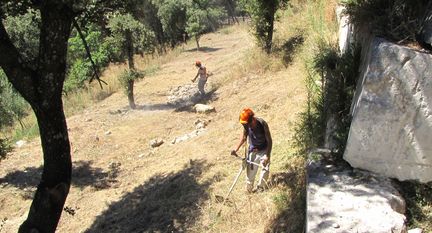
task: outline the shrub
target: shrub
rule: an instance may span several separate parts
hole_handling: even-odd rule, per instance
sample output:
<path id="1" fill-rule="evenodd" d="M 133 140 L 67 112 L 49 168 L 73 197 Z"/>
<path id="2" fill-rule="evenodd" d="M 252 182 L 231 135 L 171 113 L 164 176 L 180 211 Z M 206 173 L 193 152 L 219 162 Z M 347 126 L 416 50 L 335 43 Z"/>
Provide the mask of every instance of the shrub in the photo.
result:
<path id="1" fill-rule="evenodd" d="M 384 37 L 391 40 L 399 42 L 411 42 L 416 41 L 417 35 L 421 32 L 425 19 L 432 9 L 432 2 L 428 0 L 414 0 L 410 1 L 402 0 L 347 0 L 344 4 L 346 8 L 346 12 L 344 12 L 350 16 L 350 21 L 356 25 L 362 27 L 366 26 L 374 32 L 378 36 Z"/>

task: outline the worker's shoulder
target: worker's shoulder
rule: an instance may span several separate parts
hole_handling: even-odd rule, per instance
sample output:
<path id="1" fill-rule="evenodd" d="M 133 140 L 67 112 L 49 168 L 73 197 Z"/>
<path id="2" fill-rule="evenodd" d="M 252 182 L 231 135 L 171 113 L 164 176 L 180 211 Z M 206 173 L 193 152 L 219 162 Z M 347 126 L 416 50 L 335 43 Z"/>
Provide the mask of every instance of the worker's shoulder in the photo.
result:
<path id="1" fill-rule="evenodd" d="M 266 125 L 267 125 L 267 123 L 264 119 L 260 117 L 256 117 L 256 118 L 261 124 Z"/>

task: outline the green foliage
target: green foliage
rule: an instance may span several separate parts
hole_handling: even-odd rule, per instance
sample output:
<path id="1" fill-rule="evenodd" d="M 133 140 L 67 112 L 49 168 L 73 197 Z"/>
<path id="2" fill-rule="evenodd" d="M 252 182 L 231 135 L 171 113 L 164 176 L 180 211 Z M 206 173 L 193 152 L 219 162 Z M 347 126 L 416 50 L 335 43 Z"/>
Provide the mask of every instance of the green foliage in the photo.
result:
<path id="1" fill-rule="evenodd" d="M 226 17 L 226 13 L 224 9 L 220 7 L 213 5 L 210 0 L 196 0 L 192 2 L 192 6 L 187 9 L 187 22 L 186 31 L 190 37 L 199 37 L 203 34 L 207 32 L 213 31 L 217 28 L 219 23 L 222 18 Z"/>
<path id="2" fill-rule="evenodd" d="M 36 58 L 38 54 L 39 42 L 39 36 L 40 32 L 39 25 L 41 21 L 40 14 L 36 11 L 32 10 L 28 10 L 25 14 L 16 16 L 10 16 L 5 18 L 4 24 L 11 39 L 23 57 L 27 61 L 32 61 Z"/>
<path id="3" fill-rule="evenodd" d="M 350 16 L 350 21 L 361 28 L 362 27 L 369 27 L 376 35 L 381 36 L 394 41 L 415 41 L 422 28 L 426 16 L 432 9 L 432 2 L 428 0 L 414 0 L 410 1 L 402 0 L 346 0 L 344 4 L 346 8 L 346 12 L 344 12 Z"/>
<path id="4" fill-rule="evenodd" d="M 307 97 L 307 107 L 305 111 L 300 113 L 300 120 L 297 124 L 295 128 L 294 143 L 299 150 L 299 154 L 306 154 L 309 149 L 314 148 L 321 147 L 324 141 L 325 121 L 324 113 L 322 115 L 323 103 L 323 97 L 322 92 L 316 81 L 318 76 L 314 76 L 310 72 L 306 79 Z"/>
<path id="5" fill-rule="evenodd" d="M 130 90 L 128 87 L 130 81 L 133 81 L 144 78 L 144 73 L 136 70 L 125 70 L 124 73 L 123 71 L 119 77 L 119 80 L 122 86 L 125 91 L 125 94 L 128 95 Z"/>
<path id="6" fill-rule="evenodd" d="M 188 6 L 188 1 L 184 0 L 178 1 L 180 0 L 153 0 L 153 2 L 157 8 L 157 14 L 162 24 L 164 32 L 172 47 L 174 47 L 179 41 L 183 41 L 183 37 L 186 33 L 185 29 L 187 22 L 186 10 Z"/>
<path id="7" fill-rule="evenodd" d="M 77 89 L 83 87 L 86 80 L 88 80 L 94 71 L 85 49 L 84 45 L 78 33 L 75 30 L 72 37 L 68 40 L 68 58 L 68 74 L 64 84 L 63 90 L 67 93 Z M 115 48 L 110 46 L 108 42 L 104 41 L 101 32 L 94 26 L 92 25 L 84 30 L 85 34 L 85 39 L 89 47 L 93 61 L 95 62 L 96 67 L 100 70 L 108 64 L 111 54 L 115 53 Z"/>
<path id="8" fill-rule="evenodd" d="M 135 53 L 150 53 L 154 52 L 155 44 L 155 36 L 153 32 L 147 27 L 143 24 L 137 20 L 130 14 L 115 14 L 110 17 L 108 24 L 108 27 L 111 33 L 111 36 L 107 38 L 108 45 L 113 48 L 117 53 L 119 59 L 123 60 L 127 57 L 126 49 L 127 43 L 125 35 L 126 31 L 132 31 L 132 36 L 133 44 Z"/>
<path id="9" fill-rule="evenodd" d="M 273 35 L 273 31 L 275 16 L 276 11 L 287 4 L 288 0 L 240 0 L 241 4 L 250 15 L 252 19 L 254 30 L 254 34 L 257 40 L 259 46 L 264 49 L 267 53 L 271 52 L 272 41 Z"/>
<path id="10" fill-rule="evenodd" d="M 0 161 L 6 157 L 7 153 L 8 152 L 12 149 L 11 148 L 7 140 L 2 138 L 0 138 Z"/>
<path id="11" fill-rule="evenodd" d="M 337 144 L 335 149 L 337 158 L 341 158 L 343 152 L 344 152 L 351 122 L 350 108 L 355 88 L 356 80 L 358 76 L 358 72 L 360 59 L 360 50 L 357 46 L 352 48 L 342 55 L 338 53 L 336 47 L 326 45 L 322 45 L 313 60 L 313 64 L 309 69 L 309 76 L 306 83 L 308 92 L 308 105 L 306 111 L 301 114 L 301 122 L 297 125 L 295 138 L 298 146 L 303 153 L 310 149 L 314 148 L 323 147 L 326 125 L 331 117 L 335 120 L 334 126 L 335 130 L 329 138 Z"/>
<path id="12" fill-rule="evenodd" d="M 14 89 L 7 79 L 5 74 L 0 68 L 0 129 L 7 127 L 9 127 L 13 125 L 15 121 L 21 121 L 22 118 L 26 116 L 29 109 L 29 105 L 27 103 Z"/>
<path id="13" fill-rule="evenodd" d="M 432 229 L 432 182 L 425 184 L 421 184 L 416 182 L 410 181 L 406 181 L 400 183 L 399 187 L 401 187 L 401 192 L 406 202 L 407 206 L 408 227 L 410 228 Z"/>

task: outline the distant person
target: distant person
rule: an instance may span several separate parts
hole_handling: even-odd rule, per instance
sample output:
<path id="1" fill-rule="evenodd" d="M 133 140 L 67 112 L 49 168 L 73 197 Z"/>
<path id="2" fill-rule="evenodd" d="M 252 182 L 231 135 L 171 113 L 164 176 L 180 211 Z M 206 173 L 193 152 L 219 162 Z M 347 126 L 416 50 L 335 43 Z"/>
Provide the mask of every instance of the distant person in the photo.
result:
<path id="1" fill-rule="evenodd" d="M 246 174 L 247 174 L 247 192 L 263 191 L 266 186 L 267 188 L 267 181 L 269 174 L 270 157 L 272 148 L 272 140 L 268 124 L 262 119 L 254 116 L 254 112 L 249 108 L 244 108 L 240 114 L 239 121 L 244 126 L 240 141 L 235 149 L 231 151 L 231 155 L 236 155 L 240 147 L 245 143 L 247 138 L 249 138 L 249 146 L 247 156 L 247 160 L 256 163 L 261 164 L 263 168 L 262 168 L 256 189 L 253 188 L 255 177 L 259 167 L 257 165 L 247 164 Z"/>
<path id="2" fill-rule="evenodd" d="M 197 78 L 199 75 L 198 88 L 199 92 L 202 96 L 203 95 L 205 94 L 205 90 L 204 88 L 208 78 L 208 74 L 206 68 L 200 61 L 196 61 L 195 64 L 195 65 L 198 69 L 198 71 L 196 75 L 191 81 L 194 82 Z"/>

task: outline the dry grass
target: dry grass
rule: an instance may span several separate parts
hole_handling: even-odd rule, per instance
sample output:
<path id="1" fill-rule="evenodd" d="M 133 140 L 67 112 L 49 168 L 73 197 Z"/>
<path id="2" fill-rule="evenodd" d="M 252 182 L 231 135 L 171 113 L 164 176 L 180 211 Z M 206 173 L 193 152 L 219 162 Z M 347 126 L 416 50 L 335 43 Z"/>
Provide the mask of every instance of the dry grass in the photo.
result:
<path id="1" fill-rule="evenodd" d="M 194 43 L 188 43 L 168 56 L 154 63 L 137 57 L 138 69 L 145 69 L 146 63 L 160 68 L 151 76 L 136 83 L 136 102 L 142 109 L 128 110 L 126 97 L 117 91 L 73 116 L 67 118 L 74 164 L 73 186 L 66 202 L 67 210 L 75 210 L 75 215 L 63 213 L 57 232 L 131 232 L 135 231 L 162 232 L 301 232 L 304 224 L 304 199 L 305 193 L 303 159 L 295 155 L 296 149 L 292 147 L 293 128 L 306 102 L 305 74 L 302 58 L 294 55 L 290 64 L 284 63 L 282 57 L 265 55 L 256 49 L 245 25 L 238 25 L 219 32 L 203 36 L 201 43 L 205 49 L 197 53 Z M 237 121 L 240 110 L 246 106 L 252 107 L 259 116 L 264 118 L 269 124 L 274 142 L 271 171 L 274 185 L 264 193 L 245 194 L 243 175 L 230 197 L 227 205 L 222 205 L 215 196 L 225 196 L 240 166 L 239 161 L 228 155 L 230 150 L 239 140 L 241 128 Z M 3 230 L 14 232 L 25 216 L 31 201 L 22 197 L 25 192 L 34 191 L 34 184 L 24 182 L 29 176 L 38 178 L 41 154 L 39 141 L 35 141 L 17 150 L 0 166 L 0 177 L 9 183 L 3 183 L 0 193 L 0 219 L 7 217 Z M 216 113 L 205 116 L 186 111 L 175 111 L 166 106 L 167 94 L 171 88 L 189 83 L 196 71 L 192 63 L 197 59 L 201 60 L 213 74 L 210 78 L 207 88 L 214 91 L 208 103 L 216 107 Z M 204 134 L 181 143 L 170 146 L 171 139 L 194 130 L 194 121 L 199 118 L 211 120 Z M 111 84 L 124 65 L 113 65 L 104 72 L 103 79 Z M 148 146 L 149 141 L 157 137 L 164 139 L 165 143 L 161 147 L 153 149 Z M 299 12 L 286 18 L 293 21 L 300 16 Z M 297 52 L 304 51 L 302 43 Z"/>

